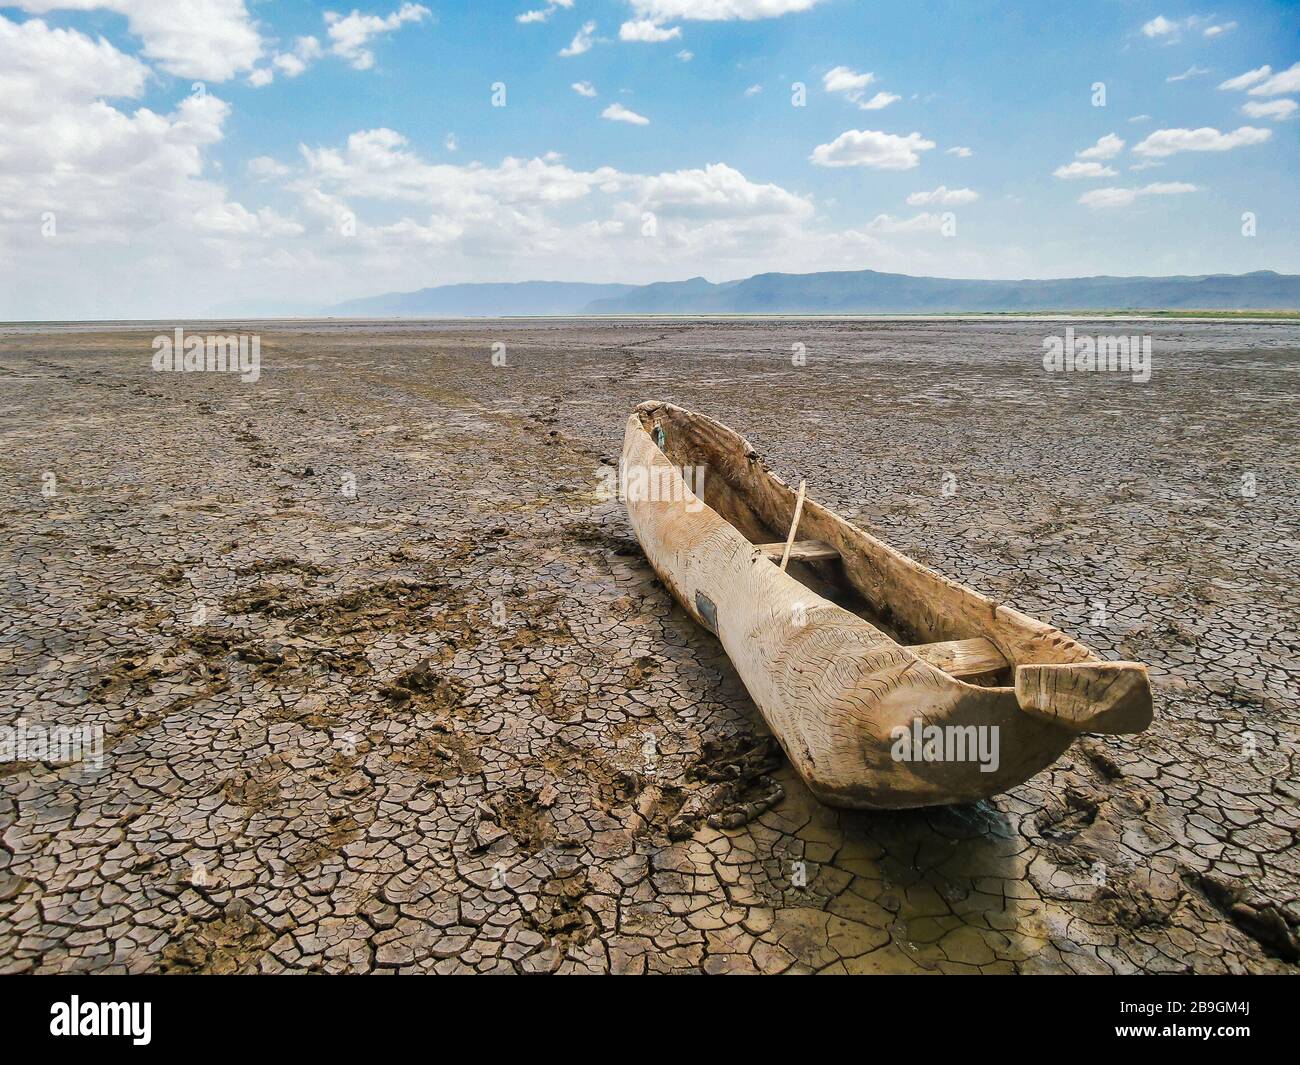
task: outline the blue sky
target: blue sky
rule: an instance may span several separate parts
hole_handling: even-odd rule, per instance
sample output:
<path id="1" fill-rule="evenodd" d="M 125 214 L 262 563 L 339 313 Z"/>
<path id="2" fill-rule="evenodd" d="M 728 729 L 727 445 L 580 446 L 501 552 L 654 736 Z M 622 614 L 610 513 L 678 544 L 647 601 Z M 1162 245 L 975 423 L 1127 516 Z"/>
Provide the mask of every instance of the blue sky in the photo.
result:
<path id="1" fill-rule="evenodd" d="M 380 2 L 363 6 L 240 0 L 0 0 L 0 315 L 4 318 L 189 315 L 228 305 L 308 307 L 356 296 L 463 281 L 547 279 L 640 282 L 703 275 L 717 281 L 767 270 L 876 269 L 945 276 L 1020 277 L 1300 270 L 1296 135 L 1300 127 L 1300 13 L 1293 3 L 1178 4 L 1113 0 L 1068 5 L 780 0 L 567 0 L 556 3 Z M 495 83 L 504 83 L 505 106 L 492 106 Z"/>

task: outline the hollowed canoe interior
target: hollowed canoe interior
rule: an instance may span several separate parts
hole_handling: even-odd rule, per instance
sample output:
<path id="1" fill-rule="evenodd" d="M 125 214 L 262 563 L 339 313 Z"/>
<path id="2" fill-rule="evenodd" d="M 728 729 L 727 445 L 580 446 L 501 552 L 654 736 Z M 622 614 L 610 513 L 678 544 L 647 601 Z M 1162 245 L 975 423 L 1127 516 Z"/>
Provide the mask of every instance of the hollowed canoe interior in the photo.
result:
<path id="1" fill-rule="evenodd" d="M 643 426 L 674 467 L 692 472 L 685 478 L 695 492 L 702 482 L 704 502 L 756 546 L 785 542 L 794 510 L 793 493 L 770 478 L 754 454 L 746 450 L 740 437 L 714 422 L 674 408 L 665 407 L 640 414 Z M 861 558 L 855 573 L 840 556 L 816 561 L 789 560 L 787 573 L 821 597 L 862 618 L 902 645 L 915 645 L 968 638 L 979 633 L 942 628 L 928 611 L 913 624 L 904 614 L 909 606 L 916 607 L 915 596 L 901 590 L 896 597 L 875 572 L 864 572 Z M 1009 685 L 1010 667 L 963 679 L 981 685 Z M 795 540 L 817 539 L 816 523 L 806 508 Z M 866 593 L 873 587 L 882 590 L 875 596 Z"/>

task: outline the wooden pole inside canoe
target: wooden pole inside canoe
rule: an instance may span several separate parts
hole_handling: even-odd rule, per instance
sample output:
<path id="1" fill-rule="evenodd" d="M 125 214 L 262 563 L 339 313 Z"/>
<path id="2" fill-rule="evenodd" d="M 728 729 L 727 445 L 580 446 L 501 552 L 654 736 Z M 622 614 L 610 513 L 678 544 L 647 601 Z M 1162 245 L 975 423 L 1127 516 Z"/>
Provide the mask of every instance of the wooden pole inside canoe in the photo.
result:
<path id="1" fill-rule="evenodd" d="M 801 480 L 798 492 L 792 521 L 785 546 L 779 566 L 782 571 L 786 570 L 792 547 L 795 540 L 805 496 L 806 480 Z"/>

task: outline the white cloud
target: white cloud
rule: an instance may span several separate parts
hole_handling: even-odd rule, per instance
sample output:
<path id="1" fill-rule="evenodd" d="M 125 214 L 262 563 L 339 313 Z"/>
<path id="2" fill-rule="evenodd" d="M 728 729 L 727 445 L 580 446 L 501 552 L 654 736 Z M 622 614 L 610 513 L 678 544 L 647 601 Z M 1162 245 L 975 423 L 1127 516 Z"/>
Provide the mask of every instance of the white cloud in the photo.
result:
<path id="1" fill-rule="evenodd" d="M 1267 102 L 1247 101 L 1242 107 L 1242 111 L 1250 117 L 1269 119 L 1280 121 L 1290 118 L 1297 110 L 1299 105 L 1293 99 L 1285 98 L 1278 98 Z"/>
<path id="2" fill-rule="evenodd" d="M 919 152 L 933 149 L 936 144 L 916 132 L 903 136 L 868 130 L 847 130 L 830 143 L 816 146 L 810 157 L 815 164 L 830 167 L 863 166 L 878 169 L 897 170 L 914 168 L 919 162 Z"/>
<path id="3" fill-rule="evenodd" d="M 50 27 L 41 19 L 30 19 L 22 23 L 11 22 L 0 15 L 0 105 L 7 114 L 17 110 L 46 115 L 51 107 L 60 104 L 89 105 L 98 98 L 139 97 L 143 92 L 149 73 L 148 68 L 136 59 L 120 52 L 102 37 L 95 41 L 76 31 Z M 4 153 L 4 143 L 0 140 L 0 154 Z"/>
<path id="4" fill-rule="evenodd" d="M 875 93 L 870 99 L 864 99 L 866 89 L 875 79 L 873 73 L 859 73 L 846 66 L 837 66 L 826 73 L 823 77 L 824 91 L 841 94 L 864 110 L 880 110 L 902 98 L 898 95 L 883 91 Z"/>
<path id="5" fill-rule="evenodd" d="M 765 19 L 805 11 L 815 6 L 821 0 L 631 0 L 632 6 L 638 15 L 656 22 L 680 20 L 716 21 Z"/>
<path id="6" fill-rule="evenodd" d="M 1151 120 L 1151 116 L 1145 113 L 1132 116 L 1128 119 L 1128 123 L 1134 123 L 1134 124 L 1146 122 Z"/>
<path id="7" fill-rule="evenodd" d="M 676 58 L 683 62 L 690 62 L 694 57 L 694 53 L 688 50 L 684 49 L 676 52 Z"/>
<path id="8" fill-rule="evenodd" d="M 1068 180 L 1086 178 L 1097 178 L 1114 176 L 1118 173 L 1112 168 L 1101 163 L 1092 161 L 1086 162 L 1076 161 L 1064 166 L 1059 167 L 1052 173 L 1056 178 Z"/>
<path id="9" fill-rule="evenodd" d="M 1168 76 L 1165 83 L 1176 83 L 1196 77 L 1203 76 L 1211 72 L 1208 69 L 1193 65 L 1183 72 L 1179 74 Z"/>
<path id="10" fill-rule="evenodd" d="M 1091 208 L 1108 208 L 1128 206 L 1135 202 L 1138 198 L 1147 196 L 1183 194 L 1197 191 L 1197 186 L 1185 183 L 1166 182 L 1149 184 L 1138 188 L 1128 188 L 1110 187 L 1093 190 L 1082 195 L 1078 202 Z"/>
<path id="11" fill-rule="evenodd" d="M 1171 19 L 1160 14 L 1141 26 L 1141 33 L 1149 39 L 1161 41 L 1170 45 L 1181 39 L 1183 33 L 1200 30 L 1204 38 L 1214 39 L 1232 31 L 1238 25 L 1236 21 L 1213 23 L 1209 16 L 1194 15 L 1179 19 Z"/>
<path id="12" fill-rule="evenodd" d="M 620 25 L 619 35 L 620 41 L 631 42 L 656 43 L 680 38 L 681 32 L 680 27 L 665 28 L 654 21 L 644 19 L 624 22 Z"/>
<path id="13" fill-rule="evenodd" d="M 1126 142 L 1112 132 L 1100 138 L 1093 147 L 1076 152 L 1076 158 L 1087 160 L 1106 160 L 1112 158 L 1120 152 Z"/>
<path id="14" fill-rule="evenodd" d="M 561 50 L 558 54 L 562 57 L 573 57 L 584 53 L 590 50 L 594 42 L 594 34 L 597 24 L 593 21 L 587 21 L 575 35 L 569 46 Z"/>
<path id="15" fill-rule="evenodd" d="M 1268 64 L 1246 72 L 1233 78 L 1227 79 L 1218 86 L 1219 89 L 1229 91 L 1238 91 L 1243 90 L 1269 77 L 1272 73 L 1272 68 Z"/>
<path id="16" fill-rule="evenodd" d="M 1211 21 L 1206 16 L 1194 15 L 1181 19 L 1170 19 L 1160 14 L 1141 26 L 1141 33 L 1149 39 L 1161 41 L 1166 44 L 1173 44 L 1180 40 L 1184 32 L 1202 29 L 1205 37 L 1214 38 L 1235 28 L 1235 22 L 1212 25 L 1206 25 Z"/>
<path id="17" fill-rule="evenodd" d="M 860 107 L 864 110 L 877 110 L 882 109 L 899 100 L 901 96 L 891 93 L 882 91 L 875 94 L 867 101 L 860 103 Z"/>
<path id="18" fill-rule="evenodd" d="M 278 70 L 290 78 L 300 76 L 311 63 L 322 55 L 322 48 L 318 39 L 310 35 L 297 38 L 292 51 L 275 53 L 272 59 L 272 68 L 262 68 L 255 70 L 248 80 L 251 85 L 258 86 L 269 84 L 274 80 L 274 70 Z"/>
<path id="19" fill-rule="evenodd" d="M 1202 127 L 1194 130 L 1179 128 L 1157 130 L 1134 147 L 1133 151 L 1139 155 L 1162 158 L 1183 151 L 1224 151 L 1243 146 L 1257 144 L 1269 139 L 1272 134 L 1271 130 L 1248 126 L 1244 126 L 1232 132 L 1224 133 L 1210 127 Z"/>
<path id="20" fill-rule="evenodd" d="M 975 202 L 979 197 L 977 192 L 968 188 L 949 189 L 942 185 L 930 191 L 920 191 L 910 194 L 905 201 L 911 206 L 923 206 L 927 205 L 952 206 L 961 205 Z"/>
<path id="21" fill-rule="evenodd" d="M 950 154 L 962 158 L 969 158 L 974 154 L 971 148 L 963 146 L 956 146 L 946 149 L 946 154 Z"/>
<path id="22" fill-rule="evenodd" d="M 198 259 L 215 266 L 223 257 L 223 242 L 228 235 L 284 233 L 282 220 L 272 212 L 254 212 L 228 200 L 224 187 L 208 178 L 207 150 L 222 140 L 230 107 L 208 90 L 187 94 L 166 114 L 143 108 L 121 111 L 107 100 L 140 97 L 148 77 L 147 67 L 102 39 L 94 40 L 75 30 L 53 28 L 37 17 L 19 24 L 0 17 L 0 229 L 0 245 L 20 268 L 0 285 L 0 297 L 12 312 L 24 305 L 23 288 L 29 305 L 50 299 L 56 288 L 60 299 L 90 305 L 114 285 L 147 285 L 154 263 L 168 262 L 164 284 L 184 274 L 188 264 L 175 261 L 189 254 L 196 262 L 185 283 L 193 286 Z M 53 214 L 58 233 L 43 239 L 35 222 L 47 212 Z M 132 270 L 122 271 L 122 248 L 130 245 Z"/>
<path id="23" fill-rule="evenodd" d="M 811 217 L 813 210 L 811 202 L 774 184 L 757 184 L 750 181 L 740 172 L 725 164 L 711 164 L 701 169 L 682 170 L 640 179 L 634 186 L 640 206 L 668 218 L 719 219 L 778 215 L 799 218 Z"/>
<path id="24" fill-rule="evenodd" d="M 1161 14 L 1142 25 L 1142 33 L 1149 38 L 1158 38 L 1177 34 L 1179 27 L 1179 23 L 1166 18 Z"/>
<path id="25" fill-rule="evenodd" d="M 587 81 L 581 81 L 572 83 L 571 87 L 573 91 L 582 96 L 592 98 L 597 97 L 597 91 L 592 83 Z"/>
<path id="26" fill-rule="evenodd" d="M 406 139 L 390 129 L 354 133 L 343 148 L 304 148 L 305 174 L 285 185 L 298 193 L 302 204 L 328 224 L 348 204 L 362 201 L 415 207 L 415 214 L 380 225 L 367 224 L 368 211 L 358 211 L 358 245 L 377 254 L 392 247 L 425 248 L 441 257 L 467 253 L 553 263 L 558 255 L 573 256 L 580 262 L 598 261 L 625 271 L 629 256 L 649 254 L 676 263 L 681 256 L 756 249 L 796 237 L 815 212 L 811 200 L 772 184 L 755 183 L 727 164 L 648 175 L 624 173 L 608 168 L 585 172 L 568 169 L 554 155 L 532 160 L 505 159 L 499 166 L 429 164 L 412 152 Z M 660 224 L 652 242 L 640 236 L 644 212 L 652 212 Z M 569 208 L 584 203 L 584 221 L 569 221 Z"/>
<path id="27" fill-rule="evenodd" d="M 823 86 L 826 91 L 839 93 L 860 92 L 866 88 L 874 79 L 874 74 L 854 72 L 851 68 L 843 66 L 837 66 L 826 73 L 823 77 Z"/>
<path id="28" fill-rule="evenodd" d="M 420 23 L 431 16 L 429 9 L 419 4 L 407 2 L 387 16 L 365 15 L 354 9 L 349 15 L 343 16 L 334 12 L 326 12 L 324 16 L 332 52 L 349 62 L 355 69 L 363 70 L 372 68 L 375 58 L 367 45 L 375 36 L 395 30 L 407 22 Z"/>
<path id="29" fill-rule="evenodd" d="M 612 103 L 602 111 L 601 117 L 609 120 L 636 125 L 648 125 L 651 120 L 617 103 Z"/>
<path id="30" fill-rule="evenodd" d="M 1277 95 L 1300 91 L 1300 62 L 1296 62 L 1293 66 L 1270 77 L 1249 89 L 1249 95 Z"/>
<path id="31" fill-rule="evenodd" d="M 263 45 L 243 0 L 191 0 L 168 2 L 157 0 L 10 0 L 8 5 L 38 15 L 57 10 L 107 10 L 126 17 L 128 32 L 143 41 L 142 55 L 157 62 L 163 70 L 176 76 L 218 82 L 228 80 L 243 71 L 250 71 L 262 53 Z"/>
<path id="32" fill-rule="evenodd" d="M 879 214 L 866 226 L 867 230 L 872 232 L 895 233 L 940 232 L 945 222 L 943 215 L 929 212 L 922 212 L 908 219 L 899 219 L 887 214 Z"/>
<path id="33" fill-rule="evenodd" d="M 524 12 L 516 16 L 516 21 L 522 24 L 537 23 L 545 22 L 558 8 L 571 9 L 575 0 L 554 0 L 547 7 Z"/>
<path id="34" fill-rule="evenodd" d="M 746 89 L 744 93 L 745 96 L 752 96 L 760 94 L 763 90 L 763 86 L 760 84 L 753 84 Z"/>
<path id="35" fill-rule="evenodd" d="M 263 180 L 285 177 L 291 172 L 290 168 L 280 163 L 268 156 L 259 156 L 250 160 L 247 165 L 248 171 L 254 176 Z"/>
<path id="36" fill-rule="evenodd" d="M 444 139 L 444 146 L 447 151 L 454 152 L 459 149 L 459 144 L 457 136 L 453 132 L 449 132 Z"/>

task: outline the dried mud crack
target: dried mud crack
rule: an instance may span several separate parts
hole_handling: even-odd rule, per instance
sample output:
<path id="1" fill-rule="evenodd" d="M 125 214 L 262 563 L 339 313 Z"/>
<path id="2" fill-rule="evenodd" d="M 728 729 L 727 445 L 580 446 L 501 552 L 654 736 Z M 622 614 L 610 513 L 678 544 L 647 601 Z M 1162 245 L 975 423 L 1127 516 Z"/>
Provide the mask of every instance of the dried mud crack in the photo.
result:
<path id="1" fill-rule="evenodd" d="M 1296 326 L 1151 322 L 1157 370 L 1145 387 L 1106 374 L 1043 376 L 1040 322 L 516 322 L 263 324 L 263 373 L 255 387 L 222 375 L 150 373 L 151 327 L 8 327 L 0 363 L 7 384 L 0 446 L 0 725 L 88 726 L 103 735 L 102 764 L 71 765 L 44 752 L 0 762 L 0 972 L 1296 972 L 1300 959 L 1300 654 L 1292 599 L 1300 447 L 1293 421 Z M 1025 785 L 978 806 L 895 813 L 839 813 L 815 802 L 785 763 L 716 640 L 684 616 L 648 567 L 610 487 L 628 410 L 651 397 L 703 410 L 744 432 L 783 476 L 938 570 L 1078 635 L 1111 657 L 1147 661 L 1158 693 L 1157 723 L 1141 737 L 1086 739 Z M 510 366 L 491 366 L 494 341 L 508 344 Z M 789 366 L 793 342 L 806 345 L 808 366 Z"/>

